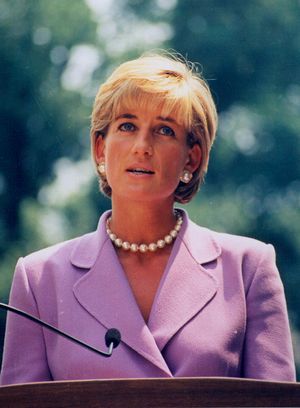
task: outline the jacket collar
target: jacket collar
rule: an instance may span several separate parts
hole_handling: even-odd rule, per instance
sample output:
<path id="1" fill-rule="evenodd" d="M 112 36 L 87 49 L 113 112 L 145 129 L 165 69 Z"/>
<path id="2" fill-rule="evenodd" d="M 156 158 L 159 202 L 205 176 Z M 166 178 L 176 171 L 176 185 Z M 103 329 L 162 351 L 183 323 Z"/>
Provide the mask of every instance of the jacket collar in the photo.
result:
<path id="1" fill-rule="evenodd" d="M 105 211 L 101 216 L 99 220 L 97 230 L 93 232 L 84 235 L 78 239 L 71 254 L 70 260 L 73 265 L 80 268 L 89 269 L 94 265 L 96 261 L 100 251 L 104 244 L 108 239 L 106 231 L 106 220 L 112 211 Z"/>
<path id="2" fill-rule="evenodd" d="M 186 211 L 181 209 L 184 221 L 180 232 L 178 238 L 185 243 L 188 251 L 198 264 L 204 264 L 215 260 L 221 253 L 221 248 L 214 236 L 213 232 L 206 228 L 197 225 L 189 219 Z M 109 239 L 106 232 L 106 221 L 112 212 L 109 210 L 102 214 L 99 220 L 97 230 L 91 233 L 86 234 L 79 238 L 71 254 L 70 260 L 73 265 L 81 268 L 90 269 L 95 263 L 101 249 L 105 242 Z M 197 239 L 194 238 L 197 234 Z"/>
<path id="3" fill-rule="evenodd" d="M 71 263 L 77 267 L 89 269 L 74 285 L 73 290 L 76 299 L 86 311 L 107 328 L 115 327 L 120 330 L 123 342 L 157 367 L 164 372 L 166 376 L 173 376 L 162 353 L 164 347 L 182 326 L 203 309 L 212 300 L 216 293 L 218 284 L 216 279 L 211 272 L 206 270 L 202 265 L 216 259 L 221 253 L 220 247 L 213 237 L 209 230 L 199 227 L 188 219 L 184 212 L 184 222 L 176 240 L 167 266 L 162 277 L 154 300 L 149 318 L 148 324 L 144 321 L 131 289 L 112 244 L 105 231 L 105 222 L 110 212 L 106 212 L 101 216 L 97 231 L 86 235 L 79 239 L 71 256 Z"/>

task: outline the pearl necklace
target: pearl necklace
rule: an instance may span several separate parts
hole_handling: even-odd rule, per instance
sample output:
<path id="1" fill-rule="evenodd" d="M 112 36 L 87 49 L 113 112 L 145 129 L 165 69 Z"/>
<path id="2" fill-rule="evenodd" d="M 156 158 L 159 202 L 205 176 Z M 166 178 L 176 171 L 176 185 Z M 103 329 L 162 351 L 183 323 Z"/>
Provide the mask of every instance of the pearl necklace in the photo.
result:
<path id="1" fill-rule="evenodd" d="M 177 217 L 177 221 L 174 227 L 163 239 L 159 239 L 156 243 L 153 242 L 149 244 L 141 243 L 143 244 L 129 243 L 128 241 L 124 241 L 113 233 L 110 228 L 111 217 L 108 218 L 106 224 L 106 230 L 109 237 L 113 243 L 116 247 L 121 248 L 127 251 L 129 250 L 135 253 L 137 252 L 146 253 L 147 251 L 154 252 L 158 249 L 161 249 L 165 247 L 165 245 L 171 244 L 178 234 L 181 228 L 183 221 L 182 217 L 178 211 L 174 211 Z"/>

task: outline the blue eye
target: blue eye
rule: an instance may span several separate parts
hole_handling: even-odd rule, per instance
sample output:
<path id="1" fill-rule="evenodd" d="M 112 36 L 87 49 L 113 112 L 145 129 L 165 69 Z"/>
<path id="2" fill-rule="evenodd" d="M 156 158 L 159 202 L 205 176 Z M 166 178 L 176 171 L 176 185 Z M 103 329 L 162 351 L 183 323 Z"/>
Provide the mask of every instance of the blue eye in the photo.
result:
<path id="1" fill-rule="evenodd" d="M 119 127 L 120 130 L 126 132 L 130 132 L 135 130 L 135 125 L 131 124 L 133 123 L 127 122 L 126 123 L 122 123 Z"/>
<path id="2" fill-rule="evenodd" d="M 175 131 L 174 133 L 173 129 L 168 126 L 163 126 L 159 128 L 159 133 L 167 136 L 175 136 Z"/>

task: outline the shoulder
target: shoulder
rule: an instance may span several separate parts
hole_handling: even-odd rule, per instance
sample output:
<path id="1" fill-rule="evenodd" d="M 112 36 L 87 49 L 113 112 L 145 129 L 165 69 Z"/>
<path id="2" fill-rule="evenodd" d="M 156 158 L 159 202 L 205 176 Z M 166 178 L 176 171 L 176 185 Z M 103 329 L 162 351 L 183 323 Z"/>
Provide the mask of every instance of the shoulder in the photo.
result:
<path id="1" fill-rule="evenodd" d="M 81 278 L 88 269 L 84 269 L 75 265 L 72 261 L 73 254 L 78 252 L 77 249 L 83 241 L 95 241 L 95 233 L 89 233 L 48 247 L 34 252 L 18 260 L 13 277 L 11 293 L 17 294 L 17 298 L 26 299 L 29 294 L 33 293 L 36 300 L 39 304 L 44 304 L 50 296 L 54 297 L 59 293 L 64 292 L 65 299 L 70 295 L 69 291 L 77 280 Z M 16 298 L 14 302 L 17 306 Z"/>
<path id="2" fill-rule="evenodd" d="M 272 244 L 266 243 L 256 239 L 248 237 L 212 231 L 211 232 L 222 248 L 222 256 L 223 260 L 227 260 L 229 264 L 239 264 L 245 279 L 247 277 L 251 280 L 256 276 L 265 274 L 278 275 L 278 271 L 276 265 L 276 257 L 275 250 Z"/>
<path id="3" fill-rule="evenodd" d="M 28 266 L 38 267 L 40 265 L 55 263 L 56 265 L 63 264 L 67 261 L 72 263 L 75 266 L 81 268 L 90 268 L 95 262 L 97 258 L 99 250 L 100 250 L 107 239 L 106 228 L 106 219 L 109 214 L 109 211 L 105 211 L 101 216 L 96 230 L 82 235 L 78 237 L 50 246 L 32 253 L 24 257 L 24 263 Z"/>
<path id="4" fill-rule="evenodd" d="M 80 268 L 88 268 L 94 263 L 91 254 L 96 257 L 96 252 L 93 247 L 97 247 L 97 232 L 91 232 L 75 238 L 55 244 L 51 246 L 33 252 L 19 259 L 17 264 L 16 271 L 21 270 L 21 272 L 27 275 L 29 279 L 39 280 L 40 277 L 45 274 L 58 275 L 74 269 L 74 266 Z"/>
<path id="5" fill-rule="evenodd" d="M 108 212 L 104 212 L 101 216 L 96 230 L 82 235 L 78 237 L 62 242 L 34 252 L 24 257 L 19 259 L 16 268 L 15 277 L 20 275 L 39 284 L 41 278 L 44 282 L 48 279 L 60 280 L 66 278 L 71 279 L 76 278 L 89 269 L 94 265 L 102 248 L 108 237 L 107 237 L 105 225 Z"/>
<path id="6" fill-rule="evenodd" d="M 50 246 L 33 252 L 23 257 L 23 261 L 26 266 L 34 266 L 36 267 L 52 260 L 64 258 L 64 259 L 71 255 L 73 250 L 74 250 L 80 241 L 90 234 L 86 234 L 81 236 L 55 244 Z"/>
<path id="7" fill-rule="evenodd" d="M 199 263 L 204 264 L 214 261 L 218 261 L 219 266 L 226 275 L 235 276 L 242 276 L 242 279 L 249 284 L 257 276 L 267 275 L 268 276 L 278 276 L 278 271 L 276 266 L 275 253 L 273 246 L 256 239 L 238 235 L 214 231 L 214 230 L 199 226 L 193 222 L 189 220 L 186 236 L 186 242 L 194 257 Z"/>
<path id="8" fill-rule="evenodd" d="M 258 270 L 267 269 L 276 269 L 276 256 L 274 248 L 272 244 L 266 243 L 256 239 L 248 237 L 225 233 L 211 231 L 211 233 L 215 238 L 221 247 L 222 249 L 222 255 L 223 259 L 232 260 L 236 263 L 240 263 L 243 271 L 251 271 L 255 274 Z"/>
<path id="9" fill-rule="evenodd" d="M 215 248 L 217 253 L 222 256 L 228 256 L 243 257 L 249 255 L 254 256 L 259 258 L 265 256 L 266 253 L 274 253 L 274 249 L 272 245 L 266 243 L 254 238 L 217 231 L 204 227 L 198 225 L 189 219 L 188 228 L 188 234 L 190 241 L 197 242 L 197 246 L 201 247 L 209 243 L 210 246 Z"/>
<path id="10" fill-rule="evenodd" d="M 186 243 L 195 260 L 199 263 L 215 277 L 224 290 L 225 286 L 229 284 L 231 291 L 245 295 L 248 300 L 260 298 L 260 300 L 268 298 L 279 299 L 282 303 L 283 295 L 283 287 L 281 279 L 276 263 L 275 251 L 272 245 L 253 238 L 216 231 L 200 226 L 190 221 L 187 229 L 187 236 Z"/>
<path id="11" fill-rule="evenodd" d="M 255 255 L 259 257 L 264 255 L 269 249 L 272 245 L 266 243 L 254 238 L 244 236 L 209 230 L 213 237 L 218 242 L 222 249 L 222 253 L 232 253 L 244 255 L 249 254 Z"/>

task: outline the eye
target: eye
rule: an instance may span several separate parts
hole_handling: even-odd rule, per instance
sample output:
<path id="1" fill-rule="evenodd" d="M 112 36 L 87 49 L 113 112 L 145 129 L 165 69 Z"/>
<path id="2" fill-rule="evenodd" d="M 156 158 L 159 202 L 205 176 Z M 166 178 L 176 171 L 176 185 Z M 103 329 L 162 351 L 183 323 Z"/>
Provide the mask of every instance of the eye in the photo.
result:
<path id="1" fill-rule="evenodd" d="M 129 122 L 125 122 L 120 125 L 118 129 L 124 132 L 130 132 L 135 130 L 136 129 L 135 125 Z"/>
<path id="2" fill-rule="evenodd" d="M 173 129 L 168 126 L 163 126 L 158 129 L 158 131 L 159 133 L 167 136 L 175 136 L 175 131 L 174 133 Z"/>

